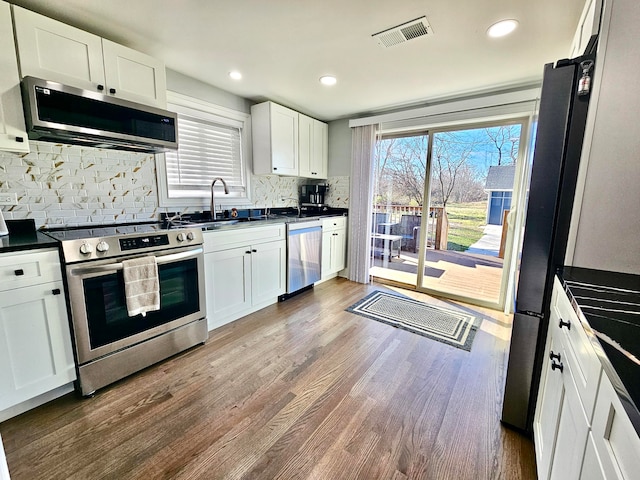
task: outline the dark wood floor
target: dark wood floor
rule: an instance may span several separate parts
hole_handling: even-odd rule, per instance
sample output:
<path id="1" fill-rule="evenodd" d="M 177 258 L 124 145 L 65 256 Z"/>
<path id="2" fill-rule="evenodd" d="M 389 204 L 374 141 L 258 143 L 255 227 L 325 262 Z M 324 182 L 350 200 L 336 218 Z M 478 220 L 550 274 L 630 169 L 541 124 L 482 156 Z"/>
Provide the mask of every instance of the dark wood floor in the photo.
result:
<path id="1" fill-rule="evenodd" d="M 214 331 L 205 346 L 197 347 L 102 390 L 93 399 L 79 399 L 72 394 L 0 424 L 12 479 L 170 479 L 296 479 L 536 479 L 532 442 L 499 424 L 510 319 L 497 312 L 474 310 L 485 316 L 470 353 L 343 311 L 373 289 L 388 289 L 380 285 L 366 286 L 338 279 Z M 415 298 L 428 298 L 418 293 L 405 292 Z"/>

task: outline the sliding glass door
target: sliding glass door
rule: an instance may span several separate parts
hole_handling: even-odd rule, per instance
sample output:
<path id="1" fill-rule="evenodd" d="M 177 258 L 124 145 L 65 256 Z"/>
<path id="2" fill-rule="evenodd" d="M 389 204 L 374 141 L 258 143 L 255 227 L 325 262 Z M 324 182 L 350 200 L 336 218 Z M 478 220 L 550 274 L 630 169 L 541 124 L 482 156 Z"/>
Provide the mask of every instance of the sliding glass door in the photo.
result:
<path id="1" fill-rule="evenodd" d="M 520 180 L 523 175 L 520 146 L 523 141 L 524 121 L 508 122 L 382 136 L 377 143 L 375 191 L 373 210 L 372 253 L 371 274 L 381 280 L 408 286 L 428 293 L 501 309 L 504 304 L 507 279 L 505 268 L 512 257 L 504 253 L 511 253 L 514 236 L 512 206 L 516 204 L 516 196 L 523 195 Z"/>

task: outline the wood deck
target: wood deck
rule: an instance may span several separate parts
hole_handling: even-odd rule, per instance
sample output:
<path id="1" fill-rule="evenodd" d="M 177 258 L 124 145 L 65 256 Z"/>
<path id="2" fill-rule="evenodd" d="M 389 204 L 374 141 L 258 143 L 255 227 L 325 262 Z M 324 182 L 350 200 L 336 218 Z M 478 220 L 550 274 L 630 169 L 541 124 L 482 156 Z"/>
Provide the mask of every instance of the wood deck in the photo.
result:
<path id="1" fill-rule="evenodd" d="M 484 318 L 470 353 L 345 311 L 351 305 L 375 289 L 390 290 L 382 285 L 363 285 L 336 278 L 290 299 L 215 330 L 205 345 L 197 347 L 101 390 L 91 399 L 80 399 L 71 394 L 0 424 L 12 480 L 65 479 L 342 479 L 532 480 L 536 478 L 533 444 L 529 440 L 499 423 L 511 318 L 495 311 L 461 306 L 467 311 Z M 416 292 L 402 292 L 412 297 L 445 306 L 452 305 Z"/>
<path id="2" fill-rule="evenodd" d="M 462 252 L 435 250 L 428 250 L 425 268 L 424 287 L 448 294 L 467 297 L 483 301 L 496 303 L 499 299 L 503 262 L 501 258 Z M 371 275 L 380 280 L 388 280 L 395 283 L 415 286 L 417 281 L 418 261 L 417 254 L 402 250 L 399 258 L 376 258 L 370 270 Z"/>

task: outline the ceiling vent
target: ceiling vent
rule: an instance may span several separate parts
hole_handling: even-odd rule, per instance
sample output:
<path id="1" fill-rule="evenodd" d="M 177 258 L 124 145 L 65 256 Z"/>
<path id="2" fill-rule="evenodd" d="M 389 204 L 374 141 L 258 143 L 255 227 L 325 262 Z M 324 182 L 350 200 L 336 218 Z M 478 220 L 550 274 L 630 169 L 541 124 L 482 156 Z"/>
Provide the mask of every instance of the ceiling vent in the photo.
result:
<path id="1" fill-rule="evenodd" d="M 400 44 L 429 34 L 433 34 L 433 30 L 424 16 L 422 17 L 402 24 L 372 35 L 381 47 L 386 48 Z"/>

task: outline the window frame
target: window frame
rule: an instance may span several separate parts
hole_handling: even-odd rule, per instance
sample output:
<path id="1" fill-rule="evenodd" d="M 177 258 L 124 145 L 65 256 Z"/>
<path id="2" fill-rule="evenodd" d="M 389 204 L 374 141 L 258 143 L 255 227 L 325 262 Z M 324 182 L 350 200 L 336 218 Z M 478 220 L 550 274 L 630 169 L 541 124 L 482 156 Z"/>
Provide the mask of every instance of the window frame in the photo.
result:
<path id="1" fill-rule="evenodd" d="M 251 114 L 216 105 L 206 101 L 175 92 L 167 91 L 167 109 L 183 115 L 225 125 L 239 127 L 242 156 L 241 160 L 245 181 L 245 192 L 227 195 L 223 194 L 216 195 L 216 204 L 238 206 L 251 205 L 251 187 L 250 189 L 252 157 L 251 132 Z M 191 207 L 209 211 L 211 195 L 196 196 L 192 194 L 183 196 L 169 196 L 168 180 L 165 153 L 155 155 L 156 175 L 159 207 Z M 216 185 L 216 193 L 222 192 L 222 186 L 219 181 Z M 178 130 L 178 144 L 180 140 L 180 134 Z"/>

